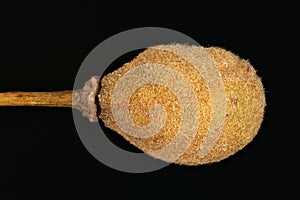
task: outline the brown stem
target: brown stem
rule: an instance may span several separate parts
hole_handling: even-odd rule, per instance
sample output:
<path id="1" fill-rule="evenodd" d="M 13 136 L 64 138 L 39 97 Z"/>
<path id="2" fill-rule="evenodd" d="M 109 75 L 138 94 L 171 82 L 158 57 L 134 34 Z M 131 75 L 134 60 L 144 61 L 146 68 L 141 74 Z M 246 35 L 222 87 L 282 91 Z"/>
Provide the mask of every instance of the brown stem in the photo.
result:
<path id="1" fill-rule="evenodd" d="M 78 90 L 74 90 L 51 92 L 8 92 L 0 93 L 0 106 L 36 106 L 59 107 L 72 107 L 77 109 L 82 112 L 83 116 L 88 117 L 91 122 L 95 122 L 98 121 L 96 100 L 99 90 L 99 77 L 94 76 L 89 80 L 87 81 L 82 89 Z"/>
<path id="2" fill-rule="evenodd" d="M 10 92 L 0 93 L 0 106 L 37 106 L 58 107 L 72 107 L 72 97 L 73 91 L 69 90 L 69 91 L 47 92 Z"/>

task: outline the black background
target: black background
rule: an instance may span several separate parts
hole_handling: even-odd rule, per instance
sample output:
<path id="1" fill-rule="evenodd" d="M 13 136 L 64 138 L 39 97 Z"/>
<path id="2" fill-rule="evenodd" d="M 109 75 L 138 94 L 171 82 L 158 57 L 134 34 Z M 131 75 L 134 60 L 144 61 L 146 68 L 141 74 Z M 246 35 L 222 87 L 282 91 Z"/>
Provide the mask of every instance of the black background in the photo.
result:
<path id="1" fill-rule="evenodd" d="M 4 107 L 0 108 L 1 159 L 1 195 L 7 195 L 4 199 L 29 197 L 43 199 L 47 197 L 68 198 L 82 197 L 86 199 L 127 198 L 158 198 L 162 196 L 173 198 L 237 198 L 281 195 L 285 197 L 296 194 L 297 184 L 292 184 L 300 177 L 297 170 L 298 148 L 300 141 L 297 126 L 297 97 L 298 74 L 294 71 L 300 66 L 296 61 L 299 57 L 295 38 L 299 33 L 296 29 L 299 16 L 296 6 L 288 2 L 267 4 L 251 1 L 238 3 L 218 2 L 191 4 L 187 2 L 171 2 L 165 6 L 158 2 L 147 1 L 130 4 L 115 2 L 90 1 L 76 0 L 65 1 L 13 2 L 9 5 L 1 4 L 1 37 L 0 92 L 9 91 L 48 91 L 72 89 L 76 74 L 83 60 L 94 47 L 107 38 L 122 31 L 137 27 L 156 26 L 174 29 L 190 36 L 205 46 L 220 46 L 232 51 L 249 60 L 258 71 L 258 75 L 262 77 L 266 92 L 267 103 L 265 119 L 258 135 L 246 148 L 224 161 L 210 165 L 191 167 L 172 165 L 158 171 L 142 174 L 131 174 L 117 171 L 105 166 L 90 155 L 81 142 L 75 129 L 71 109 L 63 108 L 50 108 Z"/>

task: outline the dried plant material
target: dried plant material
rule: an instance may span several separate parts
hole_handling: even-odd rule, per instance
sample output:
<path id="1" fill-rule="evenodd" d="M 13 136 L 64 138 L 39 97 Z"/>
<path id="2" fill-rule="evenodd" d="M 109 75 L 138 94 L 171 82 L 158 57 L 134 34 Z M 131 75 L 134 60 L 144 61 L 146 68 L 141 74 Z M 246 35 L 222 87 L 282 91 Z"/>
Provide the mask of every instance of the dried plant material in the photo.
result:
<path id="1" fill-rule="evenodd" d="M 102 87 L 98 96 L 101 109 L 100 117 L 108 128 L 113 129 L 134 145 L 154 157 L 170 162 L 189 165 L 196 165 L 220 161 L 235 153 L 249 143 L 257 133 L 263 118 L 265 103 L 265 99 L 263 86 L 250 63 L 242 59 L 230 52 L 217 47 L 211 47 L 207 48 L 175 44 L 173 45 L 160 45 L 149 48 L 140 54 L 133 60 L 120 68 L 104 77 L 101 81 Z"/>
<path id="2" fill-rule="evenodd" d="M 105 76 L 101 81 L 101 88 L 99 88 L 99 77 L 92 77 L 81 90 L 54 92 L 12 92 L 0 93 L 0 106 L 33 106 L 72 107 L 77 109 L 92 122 L 96 122 L 101 117 L 105 125 L 120 134 L 131 143 L 153 157 L 169 162 L 188 165 L 198 165 L 220 161 L 232 155 L 247 145 L 256 135 L 263 119 L 265 103 L 265 97 L 262 82 L 249 62 L 240 58 L 232 53 L 221 48 L 215 47 L 204 48 L 199 46 L 192 46 L 176 44 L 170 45 L 160 45 L 148 48 L 131 61 L 113 72 Z M 97 109 L 100 105 L 100 115 L 99 117 Z"/>

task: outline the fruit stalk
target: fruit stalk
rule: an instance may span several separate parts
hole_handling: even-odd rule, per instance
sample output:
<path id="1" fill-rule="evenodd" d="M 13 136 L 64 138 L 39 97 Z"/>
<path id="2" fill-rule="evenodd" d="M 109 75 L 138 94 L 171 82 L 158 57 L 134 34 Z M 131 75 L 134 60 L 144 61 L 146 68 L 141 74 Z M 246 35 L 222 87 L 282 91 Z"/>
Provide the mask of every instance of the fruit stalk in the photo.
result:
<path id="1" fill-rule="evenodd" d="M 98 121 L 96 99 L 97 95 L 99 91 L 99 77 L 94 76 L 89 80 L 87 81 L 82 89 L 77 90 L 73 90 L 49 92 L 6 92 L 0 93 L 0 106 L 32 106 L 55 107 L 69 107 L 74 108 L 82 112 L 82 115 L 88 118 L 92 122 Z"/>
<path id="2" fill-rule="evenodd" d="M 36 106 L 55 107 L 72 107 L 72 97 L 73 91 L 69 90 L 67 91 L 43 92 L 8 92 L 0 93 L 0 106 Z"/>

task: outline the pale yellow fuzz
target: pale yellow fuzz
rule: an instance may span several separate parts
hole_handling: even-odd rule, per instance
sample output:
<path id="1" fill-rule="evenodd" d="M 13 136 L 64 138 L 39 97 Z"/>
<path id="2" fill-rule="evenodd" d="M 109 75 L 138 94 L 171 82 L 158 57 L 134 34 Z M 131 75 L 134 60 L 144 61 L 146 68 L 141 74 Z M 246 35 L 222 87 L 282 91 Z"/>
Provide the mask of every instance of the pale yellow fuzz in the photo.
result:
<path id="1" fill-rule="evenodd" d="M 217 162 L 226 158 L 240 150 L 254 138 L 258 131 L 263 118 L 265 103 L 264 89 L 261 81 L 251 64 L 230 52 L 218 47 L 211 47 L 207 48 L 192 46 L 174 44 L 170 45 L 161 45 L 148 48 L 131 61 L 125 64 L 117 70 L 105 76 L 101 81 L 101 89 L 98 96 L 101 109 L 100 117 L 106 126 L 121 134 L 126 140 L 152 156 L 170 162 L 188 165 L 196 165 Z M 145 136 L 141 137 L 139 130 L 144 127 Z M 182 151 L 180 157 L 176 157 Z M 158 79 L 164 77 L 162 81 Z"/>

